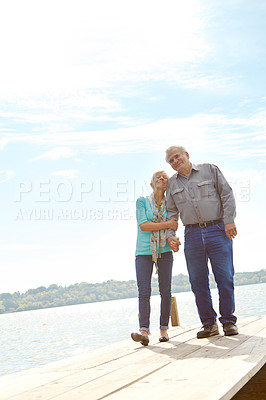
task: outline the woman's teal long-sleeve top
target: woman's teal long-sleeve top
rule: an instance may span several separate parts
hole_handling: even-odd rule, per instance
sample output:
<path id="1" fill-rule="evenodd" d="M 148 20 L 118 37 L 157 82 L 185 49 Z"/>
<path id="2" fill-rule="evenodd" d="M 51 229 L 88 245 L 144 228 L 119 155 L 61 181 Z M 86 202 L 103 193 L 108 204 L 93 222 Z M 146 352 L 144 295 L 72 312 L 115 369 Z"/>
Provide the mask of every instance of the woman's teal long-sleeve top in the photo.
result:
<path id="1" fill-rule="evenodd" d="M 151 231 L 141 231 L 139 225 L 147 221 L 152 222 L 153 217 L 153 213 L 150 202 L 148 197 L 139 197 L 136 202 L 136 215 L 138 228 L 137 237 L 136 247 L 136 251 L 135 255 L 151 255 L 150 244 L 150 239 Z M 164 248 L 161 248 L 161 252 L 163 253 L 167 252 L 171 250 L 167 242 Z M 166 219 L 166 215 L 167 217 L 167 212 L 164 213 Z"/>

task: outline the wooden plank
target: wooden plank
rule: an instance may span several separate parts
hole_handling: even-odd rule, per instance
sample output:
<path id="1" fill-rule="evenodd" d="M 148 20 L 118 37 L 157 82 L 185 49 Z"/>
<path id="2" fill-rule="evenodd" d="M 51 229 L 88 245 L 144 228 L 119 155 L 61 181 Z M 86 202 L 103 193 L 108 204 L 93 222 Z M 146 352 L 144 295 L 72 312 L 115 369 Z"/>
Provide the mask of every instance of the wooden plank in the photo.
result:
<path id="1" fill-rule="evenodd" d="M 250 379 L 256 368 L 258 369 L 262 361 L 258 356 L 259 350 L 265 346 L 265 326 L 266 318 L 253 318 L 239 322 L 240 335 L 232 337 L 217 336 L 207 339 L 196 340 L 196 333 L 199 328 L 198 325 L 184 328 L 178 327 L 169 330 L 170 342 L 159 344 L 157 336 L 152 336 L 148 347 L 144 347 L 129 340 L 88 353 L 84 355 L 23 372 L 4 379 L 0 378 L 0 400 L 31 400 L 36 399 L 79 400 L 88 399 L 93 400 L 109 397 L 113 399 L 134 399 L 150 395 L 155 400 L 165 397 L 164 393 L 168 393 L 169 399 L 175 398 L 177 390 L 181 390 L 182 399 L 188 399 L 182 394 L 191 390 L 195 394 L 195 390 L 202 386 L 202 391 L 206 390 L 206 385 L 209 386 L 209 380 L 216 382 L 216 375 L 223 378 L 230 371 L 229 386 L 235 390 L 239 390 L 239 382 L 243 387 L 243 364 L 249 367 L 244 370 L 244 379 Z M 222 387 L 222 391 L 230 390 Z M 219 380 L 218 385 L 223 386 Z M 259 336 L 262 331 L 264 336 Z M 213 400 L 219 397 L 209 398 Z"/>
<path id="2" fill-rule="evenodd" d="M 229 399 L 245 384 L 248 379 L 255 374 L 265 361 L 266 348 L 265 331 L 260 330 L 265 324 L 265 318 L 262 326 L 257 327 L 258 332 L 253 336 L 245 334 L 233 337 L 222 337 L 214 342 L 212 342 L 212 337 L 209 345 L 198 350 L 181 360 L 176 360 L 161 370 L 147 377 L 128 387 L 109 396 L 110 400 L 120 400 L 124 399 L 131 400 L 138 398 L 143 392 L 147 397 L 151 396 L 153 399 L 160 399 L 165 397 L 170 399 L 175 398 L 176 393 L 182 393 L 182 400 L 193 400 L 197 397 L 206 400 L 220 399 L 225 400 Z"/>
<path id="3" fill-rule="evenodd" d="M 195 375 L 195 368 L 191 369 L 191 359 L 193 359 L 193 366 L 197 365 L 196 372 L 202 369 L 204 364 L 209 365 L 216 357 L 221 355 L 237 346 L 234 340 L 227 340 L 230 338 L 219 337 L 219 336 L 208 339 L 200 340 L 196 339 L 193 331 L 193 338 L 184 343 L 184 342 L 171 343 L 171 347 L 153 346 L 143 349 L 143 357 L 134 355 L 126 358 L 126 364 L 121 365 L 121 359 L 117 361 L 117 369 L 114 369 L 94 380 L 65 392 L 60 396 L 55 397 L 59 400 L 67 398 L 76 399 L 86 399 L 89 393 L 92 400 L 108 396 L 113 392 L 121 391 L 121 388 L 125 388 L 143 379 L 144 377 L 151 380 L 152 385 L 150 385 L 152 395 L 154 389 L 154 385 L 158 380 L 158 375 L 162 370 L 164 375 L 164 370 L 170 368 L 170 364 L 178 360 L 183 363 L 186 358 L 189 366 L 184 370 L 187 370 L 190 377 Z M 220 345 L 217 347 L 213 346 L 215 342 L 223 339 L 228 346 Z M 162 390 L 161 396 L 169 388 L 163 388 L 162 382 L 159 383 Z M 122 390 L 122 398 L 129 395 Z M 158 360 L 154 354 L 161 354 Z M 253 325 L 252 331 L 259 329 Z M 242 337 L 242 342 L 247 338 Z M 185 368 L 182 363 L 182 370 Z M 153 380 L 154 372 L 156 376 Z M 178 347 L 178 353 L 175 352 Z M 199 353 L 203 351 L 202 355 Z"/>
<path id="4" fill-rule="evenodd" d="M 30 378 L 32 383 L 39 387 L 47 377 L 50 380 L 48 382 L 50 387 L 50 385 L 51 377 L 46 375 L 47 374 L 41 374 L 41 376 L 38 376 L 38 374 L 35 374 L 34 379 Z M 192 337 L 194 338 L 195 333 L 193 330 L 190 332 L 185 332 L 185 336 L 181 333 L 180 335 L 180 330 L 176 336 L 176 337 L 180 337 L 181 336 L 180 340 L 181 340 L 180 344 L 182 344 L 182 342 L 186 340 L 185 338 L 188 334 L 190 339 Z M 72 364 L 71 369 L 74 373 L 75 374 L 77 369 L 77 373 L 79 373 L 80 369 L 81 369 L 83 364 L 78 364 L 79 368 L 76 368 L 76 364 Z M 95 367 L 96 363 L 94 361 L 91 365 L 91 359 L 90 359 L 86 366 L 86 368 L 93 367 Z M 120 355 L 114 354 L 112 348 L 111 350 L 111 354 L 112 360 L 114 357 L 112 356 L 116 355 L 116 359 L 118 360 Z M 66 378 L 69 383 L 70 376 L 69 372 L 69 368 L 67 368 L 68 373 L 66 373 Z M 102 358 L 103 354 L 100 354 L 100 360 L 98 356 L 98 363 L 99 363 L 103 362 Z M 55 383 L 55 388 L 58 384 L 58 380 L 54 379 L 51 381 Z M 38 388 L 39 391 L 40 389 L 43 393 L 44 391 L 44 387 Z M 65 386 L 63 383 L 63 392 L 65 392 Z M 16 384 L 15 387 L 18 389 L 20 394 L 20 388 L 18 388 Z M 22 380 L 22 388 L 23 390 L 23 385 L 24 383 Z M 78 381 L 74 384 L 78 385 Z M 63 365 L 60 366 L 60 362 L 58 367 L 63 367 L 61 366 Z M 55 373 L 54 378 L 57 376 Z M 123 357 L 126 354 L 122 354 Z M 106 365 L 107 363 L 108 362 L 103 363 Z M 95 375 L 94 377 L 91 379 L 95 379 Z M 64 376 L 62 380 L 63 382 L 64 380 Z M 54 372 L 57 373 L 56 369 Z M 45 390 L 45 392 L 47 388 L 46 386 Z M 114 364 L 113 362 L 113 366 L 114 368 Z M 159 349 L 156 350 L 159 351 Z M 68 384 L 67 387 L 69 387 Z M 128 355 L 128 350 L 127 353 Z M 13 385 L 12 388 L 14 387 Z M 49 386 L 48 389 L 49 391 Z"/>

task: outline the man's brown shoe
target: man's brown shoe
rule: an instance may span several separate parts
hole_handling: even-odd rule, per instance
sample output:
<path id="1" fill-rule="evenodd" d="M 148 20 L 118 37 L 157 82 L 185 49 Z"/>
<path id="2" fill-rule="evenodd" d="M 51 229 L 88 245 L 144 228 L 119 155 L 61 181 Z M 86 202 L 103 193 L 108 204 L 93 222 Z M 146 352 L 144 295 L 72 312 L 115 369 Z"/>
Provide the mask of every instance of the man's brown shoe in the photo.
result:
<path id="1" fill-rule="evenodd" d="M 224 323 L 223 326 L 223 328 L 225 336 L 229 336 L 236 335 L 238 334 L 238 330 L 237 326 L 233 323 Z"/>
<path id="2" fill-rule="evenodd" d="M 202 330 L 197 333 L 197 338 L 206 338 L 212 336 L 217 335 L 219 334 L 218 325 L 216 324 L 212 324 L 214 325 L 204 325 L 202 329 Z"/>

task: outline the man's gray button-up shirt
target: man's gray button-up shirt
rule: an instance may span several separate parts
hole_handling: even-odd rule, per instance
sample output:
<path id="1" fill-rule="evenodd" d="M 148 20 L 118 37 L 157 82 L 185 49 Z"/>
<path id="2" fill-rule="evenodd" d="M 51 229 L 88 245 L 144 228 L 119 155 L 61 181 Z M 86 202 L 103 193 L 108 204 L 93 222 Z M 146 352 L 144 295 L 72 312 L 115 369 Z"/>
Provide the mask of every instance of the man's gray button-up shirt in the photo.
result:
<path id="1" fill-rule="evenodd" d="M 180 217 L 184 225 L 192 224 L 220 219 L 223 219 L 225 223 L 229 223 L 234 222 L 236 211 L 235 201 L 232 189 L 217 166 L 208 163 L 196 165 L 192 164 L 192 168 L 189 176 L 187 177 L 179 173 L 176 174 L 169 179 L 166 193 L 167 205 L 167 219 L 178 218 Z M 167 229 L 167 237 L 175 235 L 175 230 Z"/>

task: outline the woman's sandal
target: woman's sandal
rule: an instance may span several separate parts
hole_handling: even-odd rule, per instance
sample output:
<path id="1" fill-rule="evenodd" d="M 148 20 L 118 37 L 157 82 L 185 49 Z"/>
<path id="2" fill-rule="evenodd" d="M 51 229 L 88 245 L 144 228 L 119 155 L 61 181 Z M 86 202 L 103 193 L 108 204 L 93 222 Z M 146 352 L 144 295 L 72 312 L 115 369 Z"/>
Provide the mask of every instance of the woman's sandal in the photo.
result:
<path id="1" fill-rule="evenodd" d="M 159 338 L 159 342 L 165 342 L 169 341 L 169 337 L 167 336 L 168 337 L 163 336 Z"/>
<path id="2" fill-rule="evenodd" d="M 131 333 L 131 338 L 136 342 L 140 342 L 143 346 L 147 346 L 149 342 L 149 340 L 148 336 L 147 336 L 134 332 L 135 333 Z"/>

